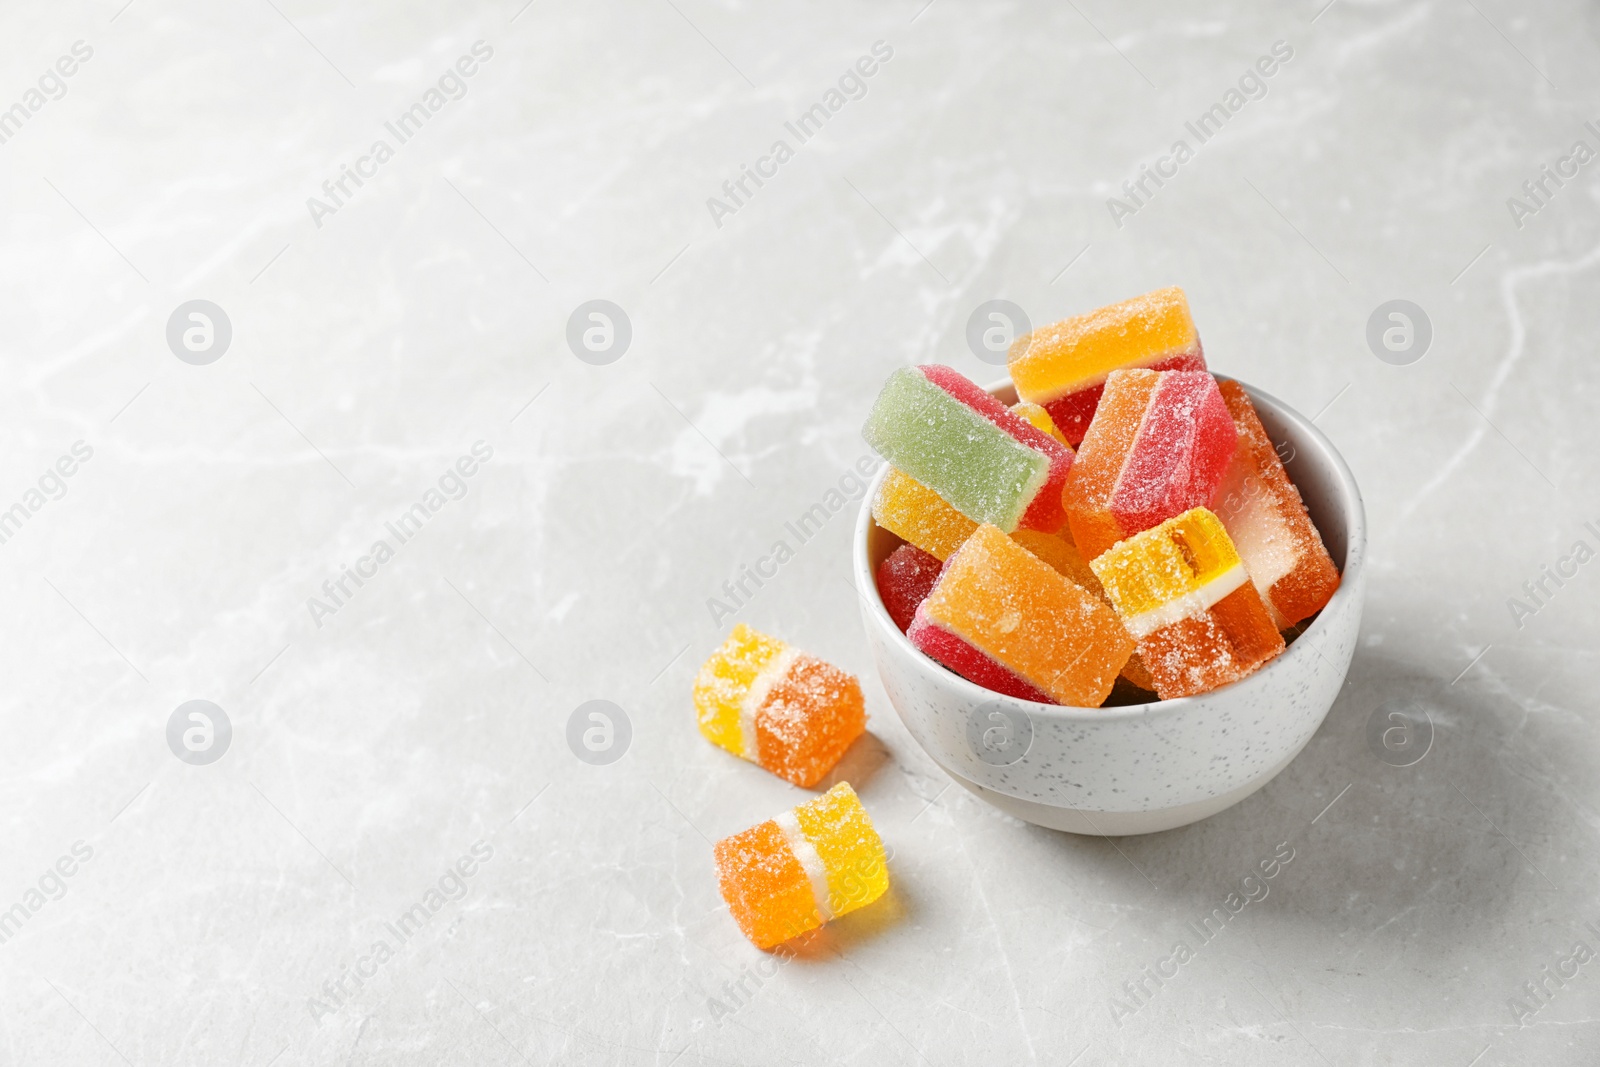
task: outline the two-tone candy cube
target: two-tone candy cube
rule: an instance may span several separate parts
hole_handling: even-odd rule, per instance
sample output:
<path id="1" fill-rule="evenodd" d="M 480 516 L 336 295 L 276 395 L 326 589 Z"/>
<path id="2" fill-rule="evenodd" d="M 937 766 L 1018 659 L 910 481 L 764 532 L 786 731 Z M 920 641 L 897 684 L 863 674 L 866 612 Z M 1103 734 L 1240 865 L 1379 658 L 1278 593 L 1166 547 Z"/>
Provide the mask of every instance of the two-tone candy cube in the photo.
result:
<path id="1" fill-rule="evenodd" d="M 1195 695 L 1245 677 L 1284 650 L 1284 642 L 1220 520 L 1206 508 L 1196 508 L 1121 542 L 1090 562 L 1150 673 L 1157 693 L 1163 699 Z"/>
<path id="2" fill-rule="evenodd" d="M 1204 371 L 1207 366 L 1183 289 L 1171 286 L 1038 329 L 1015 340 L 1008 353 L 1008 369 L 1020 399 L 1043 405 L 1066 440 L 1076 447 L 1088 431 L 1109 374 L 1120 369 Z"/>
<path id="3" fill-rule="evenodd" d="M 919 607 L 908 633 L 913 644 L 937 661 L 982 686 L 1020 698 L 1066 705 L 1095 707 L 1104 702 L 1135 646 L 1113 612 L 1098 598 L 1073 583 L 994 526 L 984 525 L 948 560 L 935 586 Z"/>
<path id="4" fill-rule="evenodd" d="M 742 933 L 761 949 L 773 947 L 877 900 L 890 887 L 883 844 L 850 784 L 842 782 L 820 796 L 716 844 L 714 852 L 721 893 Z"/>
<path id="5" fill-rule="evenodd" d="M 1008 533 L 1020 527 L 1055 532 L 1065 521 L 1060 494 L 1073 458 L 1069 449 L 950 368 L 932 365 L 897 369 L 885 383 L 863 429 L 863 436 L 893 467 L 929 489 L 972 522 L 993 524 Z"/>
<path id="6" fill-rule="evenodd" d="M 800 786 L 810 787 L 826 775 L 866 727 L 860 684 L 850 674 L 740 623 L 703 665 L 694 684 L 693 697 L 702 734 L 715 744 Z M 842 781 L 820 796 L 716 844 L 714 853 L 721 893 L 741 931 L 759 947 L 768 949 L 877 899 L 889 887 L 882 844 L 851 786 Z"/>
<path id="7" fill-rule="evenodd" d="M 1064 501 L 1073 538 L 1086 559 L 1093 559 L 1118 542 L 1193 507 L 1209 505 L 1235 452 L 1236 434 L 1233 419 L 1212 375 L 1203 371 L 1118 370 L 1109 375 L 1097 409 L 1066 482 Z"/>
<path id="8" fill-rule="evenodd" d="M 1327 604 L 1340 584 L 1340 576 L 1296 488 L 1290 479 L 1243 386 L 1226 380 L 1219 386 L 1238 433 L 1237 450 L 1211 505 L 1228 532 L 1253 581 L 1280 629 L 1287 628 L 1313 615 Z"/>
<path id="9" fill-rule="evenodd" d="M 865 729 L 864 703 L 859 682 L 843 670 L 740 623 L 703 665 L 694 684 L 693 697 L 701 733 L 711 742 L 796 784 L 808 788 L 827 774 Z"/>

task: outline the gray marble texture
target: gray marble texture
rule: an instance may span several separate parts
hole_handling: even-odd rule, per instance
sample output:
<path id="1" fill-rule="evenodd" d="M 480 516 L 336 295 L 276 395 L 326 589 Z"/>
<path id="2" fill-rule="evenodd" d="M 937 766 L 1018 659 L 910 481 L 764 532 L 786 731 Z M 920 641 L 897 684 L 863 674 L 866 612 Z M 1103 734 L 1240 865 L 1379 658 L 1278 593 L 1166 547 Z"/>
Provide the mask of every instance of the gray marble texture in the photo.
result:
<path id="1" fill-rule="evenodd" d="M 1600 201 L 1597 88 L 1599 8 L 1574 2 L 1014 3 L 907 0 L 867 4 L 663 0 L 333 4 L 319 0 L 70 0 L 6 4 L 1 18 L 0 112 L 0 513 L 4 688 L 0 703 L 0 1064 L 675 1064 L 1590 1064 L 1600 1061 L 1600 825 L 1596 407 Z M 717 899 L 710 844 L 809 795 L 709 746 L 693 728 L 689 682 L 730 623 L 707 606 L 867 453 L 857 431 L 880 380 L 898 364 L 939 359 L 982 381 L 999 376 L 965 341 L 972 310 L 998 297 L 1043 322 L 1169 283 L 1186 286 L 1212 363 L 1316 417 L 1361 479 L 1373 530 L 1367 614 L 1346 689 L 1304 754 L 1257 796 L 1192 828 L 1111 843 L 1018 824 L 950 785 L 895 719 L 869 663 L 848 574 L 852 500 L 735 612 L 863 676 L 872 732 L 845 764 L 892 852 L 893 894 L 779 962 L 746 944 Z M 1368 317 L 1390 299 L 1414 301 L 1432 322 L 1426 354 L 1397 366 L 1368 347 Z M 567 344 L 568 317 L 595 298 L 625 309 L 632 342 L 606 366 L 580 361 Z M 168 720 L 188 700 L 214 701 L 233 730 L 221 759 L 192 765 L 169 747 Z M 632 735 L 614 763 L 583 762 L 567 744 L 569 717 L 591 699 L 623 708 Z M 167 341 L 168 318 L 196 298 L 223 309 L 232 340 L 211 363 L 181 361 Z M 1367 744 L 1368 721 L 1398 700 L 1428 713 L 1432 747 L 1409 767 Z M 1206 941 L 1193 928 L 1264 863 L 1275 877 Z M 1125 211 L 1107 203 L 1182 138 L 1192 151 Z M 757 164 L 777 172 L 723 212 L 706 201 Z M 893 54 L 836 103 L 827 94 L 878 41 Z M 1293 55 L 1235 98 L 1227 96 L 1279 40 Z M 1185 126 L 1221 102 L 1228 121 L 1202 143 Z M 804 143 L 785 127 L 820 102 L 828 119 Z M 404 142 L 385 126 L 422 103 Z M 404 542 L 386 527 L 422 503 Z"/>

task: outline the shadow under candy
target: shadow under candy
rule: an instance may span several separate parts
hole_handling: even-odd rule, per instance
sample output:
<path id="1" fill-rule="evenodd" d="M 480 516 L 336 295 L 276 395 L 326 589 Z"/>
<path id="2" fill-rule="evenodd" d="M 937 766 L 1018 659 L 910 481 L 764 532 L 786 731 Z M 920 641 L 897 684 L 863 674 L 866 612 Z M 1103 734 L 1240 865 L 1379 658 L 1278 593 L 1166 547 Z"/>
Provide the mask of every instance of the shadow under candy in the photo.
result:
<path id="1" fill-rule="evenodd" d="M 891 754 L 881 740 L 870 731 L 865 731 L 847 750 L 830 772 L 812 787 L 818 792 L 824 792 L 840 782 L 849 782 L 858 793 L 864 791 L 873 778 L 892 760 Z"/>

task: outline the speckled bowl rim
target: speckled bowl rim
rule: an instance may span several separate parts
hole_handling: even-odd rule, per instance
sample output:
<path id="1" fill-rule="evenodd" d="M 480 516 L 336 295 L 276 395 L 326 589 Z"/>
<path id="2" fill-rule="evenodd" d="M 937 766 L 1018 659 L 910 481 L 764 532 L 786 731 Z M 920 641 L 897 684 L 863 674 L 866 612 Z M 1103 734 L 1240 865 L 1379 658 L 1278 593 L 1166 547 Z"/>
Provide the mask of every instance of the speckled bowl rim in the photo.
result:
<path id="1" fill-rule="evenodd" d="M 1309 628 L 1296 639 L 1282 655 L 1244 679 L 1195 696 L 1113 707 L 1087 708 L 1042 703 L 1007 696 L 973 683 L 934 661 L 910 642 L 884 608 L 868 556 L 868 536 L 874 523 L 870 506 L 891 466 L 885 463 L 877 472 L 864 495 L 853 537 L 852 555 L 857 585 L 896 651 L 913 659 L 921 670 L 975 702 L 1008 699 L 1035 718 L 1073 724 L 1090 724 L 1121 720 L 1147 720 L 1180 716 L 1193 707 L 1223 694 L 1245 698 L 1268 685 L 1267 675 L 1321 654 L 1315 646 L 1324 636 L 1325 621 L 1339 614 L 1333 609 L 1359 594 L 1364 573 L 1367 538 L 1364 504 L 1354 475 L 1333 443 L 1309 420 L 1287 404 L 1244 381 L 1212 371 L 1219 380 L 1237 381 L 1247 390 L 1254 404 L 1268 407 L 1277 418 L 1293 427 L 1297 459 L 1302 453 L 1302 445 L 1315 446 L 1310 455 L 1333 472 L 1338 489 L 1338 511 L 1346 526 L 1346 547 L 1340 587 Z M 985 387 L 992 396 L 1013 388 L 1008 377 Z"/>

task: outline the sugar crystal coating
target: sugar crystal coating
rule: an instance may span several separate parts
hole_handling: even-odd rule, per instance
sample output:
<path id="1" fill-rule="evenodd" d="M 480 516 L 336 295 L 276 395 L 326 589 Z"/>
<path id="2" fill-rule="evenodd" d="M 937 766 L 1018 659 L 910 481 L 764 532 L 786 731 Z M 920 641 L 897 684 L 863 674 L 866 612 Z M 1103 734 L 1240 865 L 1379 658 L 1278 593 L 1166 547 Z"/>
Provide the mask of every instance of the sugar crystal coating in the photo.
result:
<path id="1" fill-rule="evenodd" d="M 1234 453 L 1236 437 L 1233 421 L 1212 376 L 1206 372 L 1121 370 L 1110 373 L 1099 406 L 1068 476 L 1063 499 L 1074 541 L 1089 561 L 1118 542 L 1193 507 L 1210 504 Z"/>
<path id="2" fill-rule="evenodd" d="M 1192 507 L 1209 503 L 1234 452 L 1236 433 L 1214 378 L 1207 372 L 1156 372 L 1157 384 L 1134 445 L 1126 461 L 1111 499 L 1111 508 L 1126 533 L 1147 529 Z"/>
<path id="3" fill-rule="evenodd" d="M 1110 602 L 1099 580 L 1072 540 L 1070 528 L 1065 527 L 1055 535 L 1020 530 L 1011 535 L 1013 539 L 1049 565 L 1064 577 L 1091 593 L 1109 606 Z M 1154 681 L 1136 650 L 1129 658 L 1122 671 L 1122 677 L 1138 688 L 1149 691 L 1155 690 Z"/>
<path id="4" fill-rule="evenodd" d="M 816 850 L 826 873 L 827 897 L 825 912 L 837 917 L 873 902 L 888 889 L 888 879 L 883 846 L 870 818 L 849 783 L 842 782 L 824 794 L 795 808 L 794 813 L 799 829 Z"/>
<path id="5" fill-rule="evenodd" d="M 909 631 L 916 608 L 930 591 L 940 564 L 958 549 L 978 526 L 919 483 L 892 467 L 886 474 L 873 501 L 873 515 L 878 524 L 910 542 L 894 550 L 877 571 L 877 586 L 886 608 L 903 633 Z M 1021 699 L 1048 702 L 1045 694 L 952 635 L 921 632 L 928 654 L 971 681 Z M 1073 542 L 1070 527 L 1064 526 L 1054 534 L 1019 529 L 1010 536 L 1065 577 L 1107 602 L 1099 581 Z M 1136 652 L 1124 667 L 1123 676 L 1140 688 L 1153 691 L 1154 685 Z"/>
<path id="6" fill-rule="evenodd" d="M 1113 612 L 1095 596 L 1076 585 L 993 526 L 984 525 L 948 560 L 936 586 L 922 605 L 912 628 L 913 643 L 939 658 L 919 628 L 955 636 L 1050 698 L 1051 703 L 1097 708 L 1104 701 L 1135 645 Z"/>
<path id="7" fill-rule="evenodd" d="M 1230 380 L 1218 385 L 1237 429 L 1238 441 L 1232 460 L 1212 505 L 1228 532 L 1280 631 L 1304 620 L 1323 608 L 1340 584 L 1340 575 L 1252 404 L 1244 387 Z"/>
<path id="8" fill-rule="evenodd" d="M 1159 612 L 1161 618 L 1183 616 L 1204 590 L 1212 590 L 1211 601 L 1245 581 L 1246 576 L 1234 546 L 1214 514 L 1203 508 L 1195 508 L 1117 546 L 1091 563 L 1115 609 L 1128 621 L 1141 629 L 1149 629 L 1141 621 Z M 1219 590 L 1224 582 L 1229 589 Z"/>
<path id="9" fill-rule="evenodd" d="M 1047 457 L 1050 466 L 1045 483 L 1033 497 L 1017 526 L 1021 528 L 1053 532 L 1064 524 L 1065 516 L 1060 503 L 1061 490 L 1073 459 L 1071 448 L 1011 410 L 987 392 L 951 368 L 931 363 L 921 368 L 923 374 L 953 397 L 982 415 L 1017 441 Z"/>
<path id="10" fill-rule="evenodd" d="M 810 787 L 826 775 L 865 729 L 864 701 L 858 680 L 823 660 L 800 653 L 782 677 L 774 681 L 755 718 L 759 765 L 801 787 Z"/>
<path id="11" fill-rule="evenodd" d="M 933 622 L 920 605 L 906 634 L 915 647 L 937 662 L 970 681 L 989 690 L 1019 699 L 1045 703 L 1058 703 L 1051 696 L 956 633 Z"/>
<path id="12" fill-rule="evenodd" d="M 890 887 L 883 844 L 849 782 L 842 782 L 820 796 L 774 818 L 716 843 L 714 851 L 720 891 L 742 933 L 761 949 L 771 948 L 878 899 Z"/>
<path id="13" fill-rule="evenodd" d="M 899 368 L 886 382 L 862 431 L 866 441 L 896 468 L 933 491 L 968 519 L 995 523 L 1008 531 L 1021 526 L 1053 530 L 1063 523 L 1058 486 L 1064 482 L 1072 457 L 1062 446 L 1014 414 L 949 367 Z"/>
<path id="14" fill-rule="evenodd" d="M 775 821 L 770 820 L 718 842 L 714 849 L 721 894 L 740 930 L 760 948 L 770 948 L 822 924 L 810 879 Z"/>
<path id="15" fill-rule="evenodd" d="M 978 525 L 950 505 L 936 492 L 895 468 L 891 468 L 885 475 L 873 500 L 872 514 L 879 525 L 942 561 L 955 551 Z"/>
<path id="16" fill-rule="evenodd" d="M 1066 440 L 1075 447 L 1082 440 L 1092 421 L 1107 377 L 1113 370 L 1129 368 L 1198 371 L 1206 369 L 1202 347 L 1182 288 L 1168 287 L 1043 327 L 1015 340 L 1008 353 L 1008 367 L 1020 399 L 1043 405 Z"/>
<path id="17" fill-rule="evenodd" d="M 1101 595 L 1100 583 L 1078 549 L 1066 528 L 1056 534 L 1046 534 L 1035 531 L 1018 531 L 1010 536 L 1033 554 L 1048 564 L 1062 576 L 1097 596 Z"/>
<path id="18" fill-rule="evenodd" d="M 864 701 L 858 680 L 838 668 L 739 623 L 702 666 L 693 685 L 693 700 L 701 733 L 713 743 L 798 785 L 809 786 L 824 777 L 865 728 Z"/>
<path id="19" fill-rule="evenodd" d="M 1219 519 L 1206 508 L 1196 508 L 1123 541 L 1091 562 L 1113 606 L 1137 641 L 1140 657 L 1149 671 L 1157 694 L 1164 699 L 1195 695 L 1244 677 L 1281 652 L 1285 645 Z"/>
<path id="20" fill-rule="evenodd" d="M 692 697 L 700 730 L 709 741 L 736 755 L 746 756 L 741 727 L 742 710 L 746 697 L 761 671 L 783 651 L 784 643 L 740 623 L 735 626 L 727 639 L 701 666 L 693 686 Z"/>
<path id="21" fill-rule="evenodd" d="M 942 561 L 912 544 L 903 544 L 888 555 L 880 565 L 876 573 L 877 587 L 884 606 L 897 626 L 904 632 L 909 628 L 917 608 L 931 590 L 937 580 Z"/>

